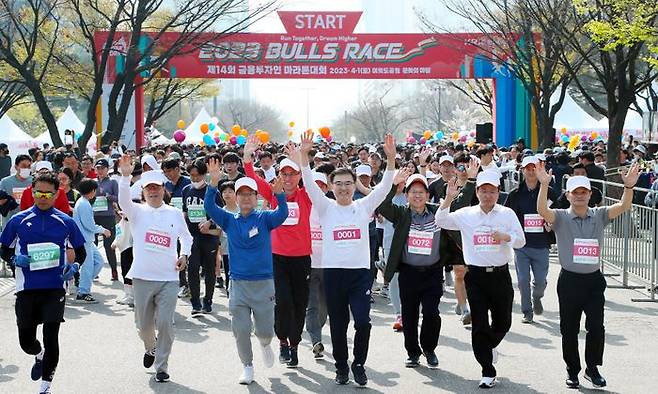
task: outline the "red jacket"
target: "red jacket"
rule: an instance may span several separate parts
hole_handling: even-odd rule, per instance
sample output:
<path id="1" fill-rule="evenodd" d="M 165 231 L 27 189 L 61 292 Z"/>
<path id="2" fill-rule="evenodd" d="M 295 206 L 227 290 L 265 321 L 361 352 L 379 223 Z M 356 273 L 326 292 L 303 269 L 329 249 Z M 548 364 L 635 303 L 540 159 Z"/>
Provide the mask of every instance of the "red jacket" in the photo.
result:
<path id="1" fill-rule="evenodd" d="M 271 234 L 272 242 L 272 253 L 284 256 L 295 257 L 306 256 L 310 256 L 312 252 L 311 246 L 310 223 L 309 219 L 312 205 L 310 198 L 304 188 L 300 188 L 291 195 L 286 195 L 287 202 L 296 202 L 299 207 L 299 220 L 297 224 L 293 225 L 282 225 L 273 230 Z M 268 182 L 256 174 L 252 163 L 247 163 L 244 167 L 246 175 L 256 181 L 259 194 L 261 194 L 265 200 L 269 201 L 271 209 L 275 209 L 278 205 L 277 201 Z"/>
<path id="2" fill-rule="evenodd" d="M 72 211 L 70 207 L 66 193 L 61 187 L 57 192 L 56 199 L 53 207 L 69 215 L 72 215 Z M 24 210 L 29 208 L 34 205 L 34 198 L 32 192 L 32 186 L 29 186 L 22 194 L 20 204 L 20 210 Z"/>

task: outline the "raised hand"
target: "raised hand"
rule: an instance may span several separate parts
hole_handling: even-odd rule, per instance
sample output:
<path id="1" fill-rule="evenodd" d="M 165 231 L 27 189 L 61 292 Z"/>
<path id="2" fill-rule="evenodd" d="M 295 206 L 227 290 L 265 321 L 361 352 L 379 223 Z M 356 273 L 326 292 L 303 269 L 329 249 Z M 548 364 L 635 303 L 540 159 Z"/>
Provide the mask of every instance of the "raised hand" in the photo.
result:
<path id="1" fill-rule="evenodd" d="M 294 142 L 290 141 L 284 146 L 284 152 L 287 157 L 301 167 L 305 165 L 302 161 L 302 153 L 300 149 Z"/>
<path id="2" fill-rule="evenodd" d="M 312 130 L 308 128 L 301 136 L 301 143 L 300 147 L 301 149 L 301 153 L 304 154 L 308 155 L 308 154 L 313 148 L 313 138 L 314 134 Z"/>
<path id="3" fill-rule="evenodd" d="M 626 173 L 621 175 L 624 184 L 626 188 L 631 188 L 635 186 L 638 180 L 640 173 L 640 167 L 638 163 L 633 163 L 630 167 Z"/>
<path id="4" fill-rule="evenodd" d="M 124 153 L 119 160 L 119 169 L 122 176 L 130 176 L 132 173 L 134 169 L 134 165 L 132 161 L 132 157 L 129 155 L 125 154 Z"/>
<path id="5" fill-rule="evenodd" d="M 272 184 L 272 192 L 276 194 L 282 193 L 283 192 L 283 188 L 284 182 L 283 178 L 280 174 L 279 176 L 275 178 L 274 182 Z"/>
<path id="6" fill-rule="evenodd" d="M 539 182 L 542 184 L 548 185 L 551 182 L 552 178 L 552 169 L 548 172 L 546 172 L 545 165 L 545 163 L 540 161 L 537 165 L 535 171 L 535 173 L 537 177 Z"/>
<path id="7" fill-rule="evenodd" d="M 457 178 L 453 178 L 453 179 L 447 182 L 446 196 L 446 200 L 451 202 L 455 198 L 456 198 L 460 191 L 460 190 L 457 184 Z"/>
<path id="8" fill-rule="evenodd" d="M 397 151 L 396 152 L 396 147 L 395 140 L 392 134 L 389 133 L 385 135 L 384 140 L 384 151 L 386 155 L 388 163 L 389 162 L 395 162 L 395 158 Z"/>
<path id="9" fill-rule="evenodd" d="M 243 151 L 243 160 L 246 164 L 252 162 L 252 157 L 259 145 L 260 141 L 255 135 L 248 136 L 248 138 L 244 146 Z"/>
<path id="10" fill-rule="evenodd" d="M 430 148 L 424 146 L 419 154 L 419 160 L 421 165 L 426 164 L 427 164 L 427 161 L 432 152 Z"/>
<path id="11" fill-rule="evenodd" d="M 466 171 L 468 178 L 476 178 L 479 171 L 480 166 L 480 162 L 474 158 L 472 156 L 469 162 L 466 167 Z"/>
<path id="12" fill-rule="evenodd" d="M 393 182 L 394 185 L 399 185 L 400 183 L 404 183 L 412 174 L 412 170 L 406 167 L 403 167 L 403 168 L 397 171 L 394 177 Z"/>
<path id="13" fill-rule="evenodd" d="M 208 175 L 209 173 L 211 178 L 210 185 L 216 188 L 222 175 L 222 171 L 220 165 L 219 160 L 211 157 L 208 161 L 207 165 L 208 171 Z"/>

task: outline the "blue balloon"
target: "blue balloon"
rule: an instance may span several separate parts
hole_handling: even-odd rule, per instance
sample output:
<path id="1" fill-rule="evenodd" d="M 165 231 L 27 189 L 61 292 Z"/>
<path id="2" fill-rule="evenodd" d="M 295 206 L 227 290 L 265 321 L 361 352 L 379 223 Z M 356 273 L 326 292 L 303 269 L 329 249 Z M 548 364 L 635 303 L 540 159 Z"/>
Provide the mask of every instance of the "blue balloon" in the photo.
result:
<path id="1" fill-rule="evenodd" d="M 215 143 L 215 142 L 211 136 L 206 134 L 206 135 L 203 136 L 203 142 L 207 145 L 214 145 Z"/>
<path id="2" fill-rule="evenodd" d="M 438 140 L 442 140 L 444 136 L 443 132 L 442 131 L 438 131 L 435 135 L 435 138 Z"/>
<path id="3" fill-rule="evenodd" d="M 215 124 L 211 123 L 209 125 L 209 130 L 212 131 L 216 128 Z"/>
<path id="4" fill-rule="evenodd" d="M 246 137 L 243 135 L 239 135 L 236 140 L 239 145 L 244 145 L 246 142 Z"/>

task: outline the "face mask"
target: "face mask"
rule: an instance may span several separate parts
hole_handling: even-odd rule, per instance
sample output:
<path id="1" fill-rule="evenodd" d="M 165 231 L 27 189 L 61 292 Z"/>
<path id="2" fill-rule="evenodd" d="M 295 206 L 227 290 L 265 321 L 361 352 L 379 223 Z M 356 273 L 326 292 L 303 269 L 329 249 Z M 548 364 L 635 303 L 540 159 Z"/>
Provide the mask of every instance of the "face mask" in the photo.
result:
<path id="1" fill-rule="evenodd" d="M 19 170 L 19 174 L 21 178 L 27 178 L 30 176 L 31 172 L 32 171 L 28 168 L 22 168 Z"/>
<path id="2" fill-rule="evenodd" d="M 205 186 L 205 182 L 206 181 L 202 180 L 199 182 L 191 182 L 192 186 L 196 189 L 200 189 L 204 187 Z"/>

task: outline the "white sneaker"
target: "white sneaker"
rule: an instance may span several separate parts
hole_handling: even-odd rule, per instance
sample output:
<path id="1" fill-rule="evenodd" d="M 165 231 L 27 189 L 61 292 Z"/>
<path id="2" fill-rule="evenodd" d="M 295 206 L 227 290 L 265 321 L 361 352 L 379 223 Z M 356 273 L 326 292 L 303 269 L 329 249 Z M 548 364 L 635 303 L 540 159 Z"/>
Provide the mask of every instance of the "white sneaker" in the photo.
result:
<path id="1" fill-rule="evenodd" d="M 495 364 L 498 362 L 498 352 L 496 348 L 493 348 L 492 351 L 492 363 Z"/>
<path id="2" fill-rule="evenodd" d="M 240 377 L 239 380 L 239 384 L 248 385 L 252 383 L 254 378 L 254 369 L 252 365 L 248 365 L 250 366 L 244 366 L 243 368 L 243 372 Z"/>
<path id="3" fill-rule="evenodd" d="M 275 359 L 274 353 L 271 346 L 271 343 L 270 343 L 266 345 L 261 345 L 261 350 L 264 363 L 265 367 L 269 368 L 273 367 Z"/>
<path id="4" fill-rule="evenodd" d="M 479 385 L 480 388 L 491 388 L 495 386 L 496 382 L 496 378 L 494 377 L 482 377 L 482 378 Z"/>

